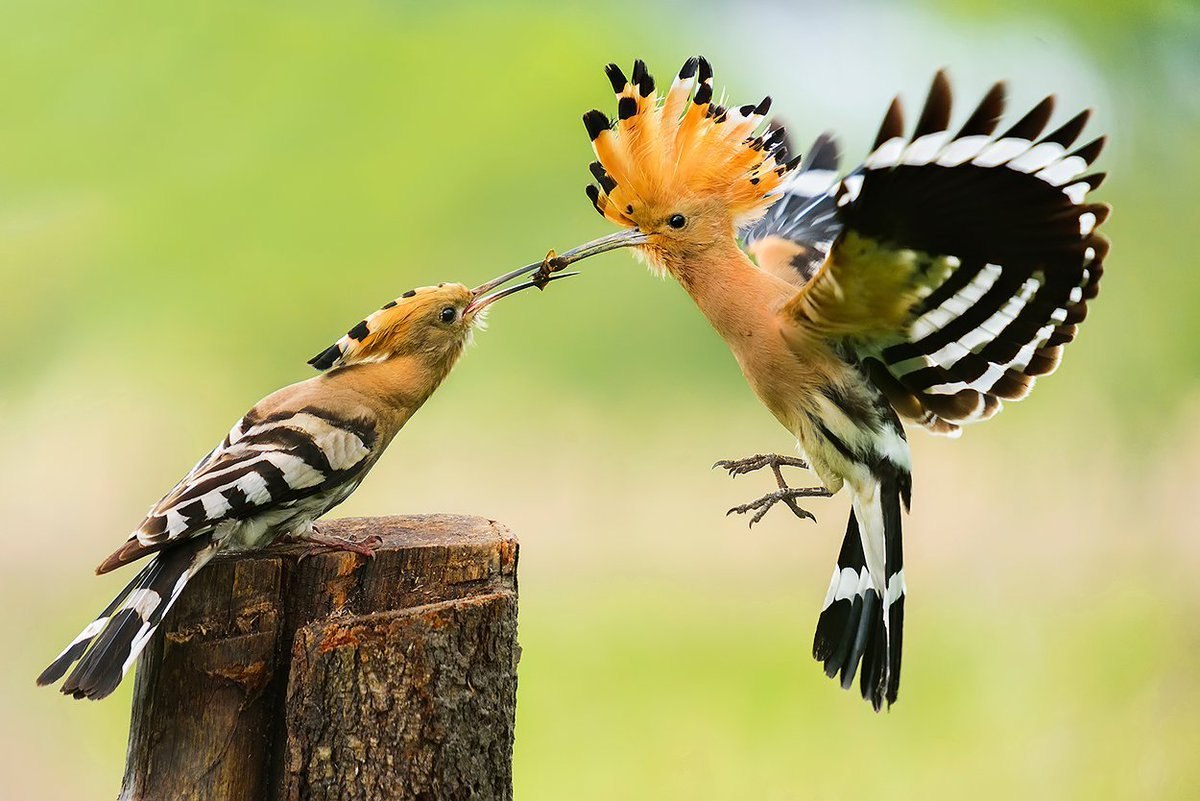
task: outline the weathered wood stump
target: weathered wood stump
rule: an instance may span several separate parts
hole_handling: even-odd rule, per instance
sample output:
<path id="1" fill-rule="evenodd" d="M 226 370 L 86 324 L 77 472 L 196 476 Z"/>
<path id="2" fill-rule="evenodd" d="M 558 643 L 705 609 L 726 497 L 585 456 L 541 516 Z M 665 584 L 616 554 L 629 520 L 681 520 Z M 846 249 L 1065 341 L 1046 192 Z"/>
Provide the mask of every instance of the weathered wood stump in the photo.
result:
<path id="1" fill-rule="evenodd" d="M 322 533 L 359 541 L 375 535 L 383 539 L 373 559 L 342 551 L 320 552 L 300 560 L 304 545 L 276 545 L 260 553 L 217 559 L 197 576 L 139 660 L 122 801 L 393 799 L 510 799 L 517 660 L 516 539 L 503 525 L 460 515 L 332 520 L 319 525 Z"/>

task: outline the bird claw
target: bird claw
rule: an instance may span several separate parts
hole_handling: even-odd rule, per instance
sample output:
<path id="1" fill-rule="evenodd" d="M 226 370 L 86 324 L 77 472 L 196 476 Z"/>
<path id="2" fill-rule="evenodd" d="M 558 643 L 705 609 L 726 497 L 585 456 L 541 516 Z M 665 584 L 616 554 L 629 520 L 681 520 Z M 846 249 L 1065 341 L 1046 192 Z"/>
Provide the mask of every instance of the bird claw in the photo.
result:
<path id="1" fill-rule="evenodd" d="M 816 521 L 815 516 L 797 504 L 795 499 L 805 497 L 828 497 L 833 494 L 825 487 L 793 488 L 788 486 L 781 472 L 783 466 L 809 469 L 808 463 L 803 459 L 776 454 L 758 455 L 736 460 L 722 460 L 715 463 L 712 467 L 725 469 L 732 478 L 769 467 L 776 479 L 779 489 L 756 500 L 730 509 L 726 514 L 753 514 L 749 522 L 750 527 L 761 520 L 774 505 L 781 502 L 790 509 L 796 517 Z"/>
<path id="2" fill-rule="evenodd" d="M 371 535 L 361 541 L 356 541 L 331 535 L 324 535 L 317 532 L 315 528 L 306 534 L 290 537 L 293 541 L 306 543 L 310 545 L 298 556 L 298 562 L 319 553 L 331 551 L 342 551 L 354 553 L 367 558 L 374 558 L 376 549 L 384 542 L 379 535 Z"/>
<path id="3" fill-rule="evenodd" d="M 790 509 L 796 517 L 816 521 L 815 515 L 799 506 L 795 499 L 803 497 L 828 497 L 832 494 L 825 487 L 813 487 L 809 488 L 784 488 L 768 494 L 749 503 L 733 507 L 727 511 L 726 516 L 733 514 L 747 514 L 754 512 L 749 522 L 750 527 L 762 520 L 770 509 L 778 503 L 782 503 Z"/>
<path id="4" fill-rule="evenodd" d="M 809 469 L 808 463 L 797 457 L 790 457 L 777 454 L 757 455 L 741 459 L 727 460 L 720 460 L 713 464 L 713 469 L 720 468 L 726 470 L 732 478 L 770 467 L 773 471 L 784 466 Z"/>

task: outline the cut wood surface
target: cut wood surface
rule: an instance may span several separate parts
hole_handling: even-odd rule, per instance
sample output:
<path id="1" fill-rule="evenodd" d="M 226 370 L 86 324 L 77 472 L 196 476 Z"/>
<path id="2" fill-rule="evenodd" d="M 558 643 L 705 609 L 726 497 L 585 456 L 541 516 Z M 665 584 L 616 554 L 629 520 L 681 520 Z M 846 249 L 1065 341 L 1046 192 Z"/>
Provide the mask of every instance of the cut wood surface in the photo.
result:
<path id="1" fill-rule="evenodd" d="M 123 798 L 131 801 L 245 799 L 304 801 L 308 799 L 510 799 L 517 660 L 516 539 L 503 525 L 476 517 L 438 515 L 323 521 L 319 532 L 360 542 L 378 536 L 381 541 L 373 558 L 346 551 L 321 551 L 301 559 L 308 546 L 282 543 L 257 553 L 218 557 L 194 579 L 138 662 Z"/>

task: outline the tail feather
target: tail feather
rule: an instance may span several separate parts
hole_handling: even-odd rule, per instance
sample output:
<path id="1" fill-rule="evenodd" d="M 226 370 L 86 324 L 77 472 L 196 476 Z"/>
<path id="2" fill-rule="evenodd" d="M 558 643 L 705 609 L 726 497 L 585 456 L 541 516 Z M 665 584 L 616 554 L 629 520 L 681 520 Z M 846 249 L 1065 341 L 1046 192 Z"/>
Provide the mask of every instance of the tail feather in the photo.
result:
<path id="1" fill-rule="evenodd" d="M 46 685 L 58 681 L 72 665 L 78 662 L 60 689 L 63 693 L 78 698 L 101 699 L 115 690 L 182 591 L 188 580 L 215 555 L 217 545 L 206 535 L 183 542 L 160 553 L 133 580 L 72 642 L 38 677 L 37 684 Z"/>
<path id="2" fill-rule="evenodd" d="M 859 672 L 861 694 L 877 711 L 897 700 L 899 685 L 904 613 L 904 585 L 900 505 L 908 506 L 910 484 L 907 474 L 899 473 L 882 478 L 874 501 L 882 514 L 873 514 L 857 505 L 851 514 L 835 570 L 815 632 L 813 650 L 814 659 L 823 663 L 826 674 L 832 678 L 839 676 L 842 687 L 849 690 Z M 873 576 L 868 561 L 864 540 L 881 547 L 885 557 L 882 576 Z"/>
<path id="3" fill-rule="evenodd" d="M 97 618 L 88 624 L 80 633 L 38 677 L 36 682 L 40 686 L 45 686 L 61 679 L 72 664 L 76 662 L 105 628 L 119 605 L 136 587 L 148 580 L 150 571 L 156 568 L 156 562 L 151 562 L 116 596 Z"/>

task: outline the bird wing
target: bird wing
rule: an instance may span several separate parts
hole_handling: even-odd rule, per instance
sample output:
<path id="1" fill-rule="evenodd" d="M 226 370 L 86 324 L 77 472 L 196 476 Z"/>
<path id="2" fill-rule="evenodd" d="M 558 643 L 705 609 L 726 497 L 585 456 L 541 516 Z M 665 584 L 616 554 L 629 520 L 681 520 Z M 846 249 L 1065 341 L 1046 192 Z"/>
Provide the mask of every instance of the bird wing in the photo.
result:
<path id="1" fill-rule="evenodd" d="M 836 213 L 835 194 L 838 184 L 839 145 L 832 133 L 824 133 L 816 138 L 799 167 L 780 189 L 782 196 L 765 215 L 742 233 L 743 245 L 761 268 L 799 286 L 811 279 L 825 259 L 832 244 L 842 226 Z M 777 159 L 788 160 L 790 146 L 785 144 Z"/>
<path id="2" fill-rule="evenodd" d="M 229 520 L 241 520 L 274 509 L 288 508 L 307 498 L 353 481 L 369 468 L 378 432 L 367 418 L 348 419 L 309 405 L 301 409 L 262 414 L 252 410 L 233 427 L 226 438 L 149 511 L 147 516 L 125 544 L 100 565 L 97 572 L 104 573 L 178 541 L 202 534 Z"/>
<path id="3" fill-rule="evenodd" d="M 959 424 L 992 417 L 1004 401 L 1024 398 L 1036 377 L 1054 371 L 1097 289 L 1109 243 L 1095 230 L 1109 212 L 1107 205 L 1085 203 L 1086 194 L 1100 184 L 1104 174 L 1082 175 L 1103 149 L 1103 136 L 1071 151 L 1090 114 L 1084 110 L 1044 137 L 1042 133 L 1053 111 L 1053 97 L 1046 98 L 999 137 L 994 135 L 1004 108 L 1005 86 L 994 86 L 956 135 L 948 132 L 951 98 L 947 76 L 938 72 L 913 135 L 906 138 L 898 99 L 889 109 L 870 157 L 837 187 L 835 209 L 842 228 L 819 272 L 782 310 L 790 339 L 798 349 L 817 340 L 832 341 L 855 355 L 901 414 L 941 433 L 955 434 Z"/>

